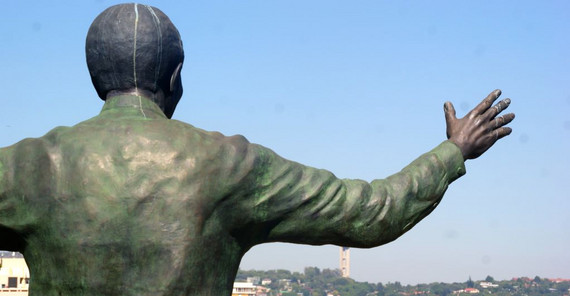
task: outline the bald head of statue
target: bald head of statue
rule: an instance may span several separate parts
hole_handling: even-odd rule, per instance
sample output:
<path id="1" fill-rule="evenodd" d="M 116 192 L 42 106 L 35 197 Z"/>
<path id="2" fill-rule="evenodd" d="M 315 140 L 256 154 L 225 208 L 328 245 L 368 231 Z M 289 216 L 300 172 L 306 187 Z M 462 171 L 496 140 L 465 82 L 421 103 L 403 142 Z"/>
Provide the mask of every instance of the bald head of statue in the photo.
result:
<path id="1" fill-rule="evenodd" d="M 91 78 L 99 97 L 104 100 L 116 94 L 127 93 L 143 94 L 153 100 L 163 111 L 168 118 L 172 117 L 176 106 L 182 95 L 182 86 L 180 74 L 184 58 L 183 47 L 179 32 L 166 15 L 158 9 L 150 6 L 132 3 L 112 6 L 101 13 L 90 26 L 86 40 L 86 58 Z"/>

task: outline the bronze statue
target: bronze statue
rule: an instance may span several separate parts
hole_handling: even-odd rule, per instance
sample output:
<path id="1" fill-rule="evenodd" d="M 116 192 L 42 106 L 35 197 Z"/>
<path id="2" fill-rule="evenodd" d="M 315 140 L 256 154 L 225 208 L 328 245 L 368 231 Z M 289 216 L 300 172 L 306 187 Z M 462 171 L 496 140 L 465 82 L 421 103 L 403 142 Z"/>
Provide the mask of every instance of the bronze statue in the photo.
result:
<path id="1" fill-rule="evenodd" d="M 265 147 L 250 143 L 242 136 L 226 137 L 216 132 L 208 132 L 170 118 L 182 94 L 180 74 L 184 57 L 181 39 L 177 30 L 165 14 L 153 7 L 137 4 L 123 4 L 108 8 L 96 18 L 89 30 L 86 43 L 87 62 L 94 86 L 105 103 L 100 115 L 70 127 L 57 127 L 41 138 L 29 138 L 0 150 L 0 249 L 23 252 L 31 272 L 30 295 L 229 295 L 242 256 L 254 245 L 269 242 L 286 242 L 315 245 L 330 244 L 369 248 L 390 242 L 411 228 L 435 208 L 450 183 L 465 173 L 464 160 L 478 157 L 497 141 L 512 132 L 506 125 L 513 120 L 514 114 L 498 115 L 511 103 L 508 98 L 492 106 L 501 91 L 494 91 L 462 119 L 456 119 L 452 103 L 444 104 L 448 139 L 392 176 L 369 183 L 359 180 L 338 179 L 330 172 L 305 166 L 282 158 Z"/>

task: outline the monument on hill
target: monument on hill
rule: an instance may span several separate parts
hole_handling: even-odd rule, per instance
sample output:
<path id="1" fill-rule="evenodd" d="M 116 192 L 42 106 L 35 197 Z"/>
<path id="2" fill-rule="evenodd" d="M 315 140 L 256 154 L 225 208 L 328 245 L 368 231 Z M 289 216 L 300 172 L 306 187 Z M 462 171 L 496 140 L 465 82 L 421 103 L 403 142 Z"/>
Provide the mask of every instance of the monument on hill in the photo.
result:
<path id="1" fill-rule="evenodd" d="M 242 136 L 225 136 L 170 119 L 182 94 L 180 75 L 184 58 L 182 43 L 179 33 L 166 15 L 156 8 L 138 4 L 123 4 L 109 7 L 95 19 L 87 34 L 86 53 L 90 76 L 99 96 L 105 103 L 99 115 L 70 127 L 58 127 L 39 138 L 29 138 L 0 150 L 0 249 L 23 252 L 31 272 L 30 295 L 229 295 L 242 256 L 255 245 L 270 242 L 286 242 L 316 245 L 333 244 L 351 247 L 375 247 L 392 241 L 410 229 L 437 206 L 449 184 L 465 173 L 464 161 L 478 157 L 512 130 L 505 125 L 515 118 L 513 114 L 499 115 L 510 103 L 509 98 L 493 105 L 501 91 L 494 91 L 463 118 L 457 119 L 451 102 L 444 105 L 448 139 L 392 176 L 367 183 L 360 180 L 339 179 L 326 170 L 312 168 L 282 158 L 269 149 L 249 142 Z"/>
<path id="2" fill-rule="evenodd" d="M 340 247 L 339 266 L 340 271 L 342 277 L 346 277 L 346 278 L 350 277 L 350 248 L 346 247 Z"/>

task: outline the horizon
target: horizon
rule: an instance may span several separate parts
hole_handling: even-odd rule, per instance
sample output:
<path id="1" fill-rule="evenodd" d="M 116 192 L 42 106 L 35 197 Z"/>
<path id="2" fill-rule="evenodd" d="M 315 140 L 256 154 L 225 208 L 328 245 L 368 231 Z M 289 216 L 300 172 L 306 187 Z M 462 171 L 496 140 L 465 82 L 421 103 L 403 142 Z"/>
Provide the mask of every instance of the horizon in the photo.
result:
<path id="1" fill-rule="evenodd" d="M 448 282 L 441 282 L 441 281 L 411 284 L 402 283 L 401 281 L 387 282 L 371 282 L 374 284 L 382 283 L 383 284 L 389 284 L 400 283 L 404 285 L 414 286 L 427 284 L 442 283 L 451 284 L 460 283 L 464 283 L 470 281 L 470 280 L 476 283 L 481 282 L 489 282 L 487 279 L 489 277 L 493 278 L 490 282 L 495 282 L 516 281 L 520 280 L 527 281 L 534 281 L 537 277 L 541 280 L 547 280 L 554 283 L 565 282 L 570 282 L 570 278 L 562 278 L 558 277 L 552 278 L 541 277 L 540 275 L 536 275 L 532 277 L 522 276 L 499 280 L 492 275 L 488 275 L 481 279 L 474 279 L 469 275 L 466 281 Z M 281 271 L 285 271 L 289 272 L 293 275 L 298 272 L 292 272 L 288 270 L 281 269 L 267 270 L 245 270 L 239 269 L 236 279 L 240 276 L 240 274 L 251 272 L 264 272 Z M 341 274 L 340 269 L 320 269 L 321 273 L 324 270 L 331 270 L 338 271 L 339 275 Z M 357 282 L 365 282 L 363 281 L 359 281 L 350 277 L 347 277 Z M 304 270 L 303 272 L 299 272 L 300 274 L 304 274 Z M 237 280 L 233 282 L 241 282 Z M 304 267 L 307 268 L 313 268 L 311 267 Z"/>

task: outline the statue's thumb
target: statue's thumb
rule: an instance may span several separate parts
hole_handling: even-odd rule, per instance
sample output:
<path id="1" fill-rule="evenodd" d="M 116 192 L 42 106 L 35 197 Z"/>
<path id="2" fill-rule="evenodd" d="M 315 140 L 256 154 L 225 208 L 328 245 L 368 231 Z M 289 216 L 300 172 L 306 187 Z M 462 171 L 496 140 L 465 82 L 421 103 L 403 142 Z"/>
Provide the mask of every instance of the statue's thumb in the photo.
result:
<path id="1" fill-rule="evenodd" d="M 444 106 L 444 110 L 446 121 L 450 122 L 456 119 L 456 112 L 452 103 L 448 101 L 449 102 L 445 102 Z"/>

